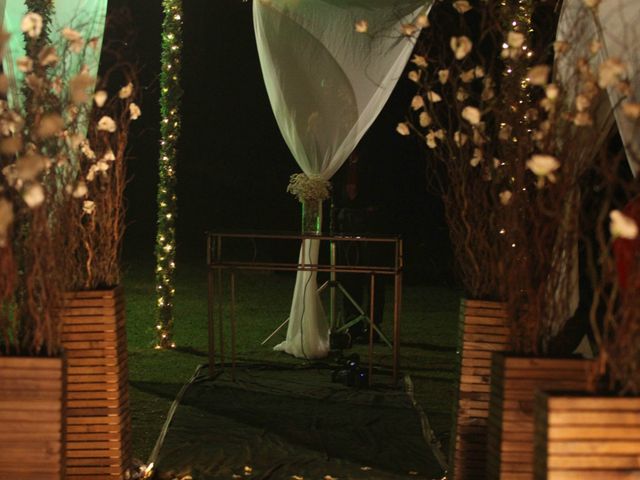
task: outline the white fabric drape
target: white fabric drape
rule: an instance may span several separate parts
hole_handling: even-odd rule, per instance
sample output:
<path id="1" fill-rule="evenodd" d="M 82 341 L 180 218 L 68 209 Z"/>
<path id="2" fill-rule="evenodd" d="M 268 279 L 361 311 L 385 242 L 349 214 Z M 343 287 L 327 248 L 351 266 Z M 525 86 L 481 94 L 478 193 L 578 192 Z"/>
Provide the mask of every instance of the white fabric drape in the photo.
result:
<path id="1" fill-rule="evenodd" d="M 50 32 L 50 43 L 60 52 L 65 42 L 61 34 L 63 28 L 70 27 L 81 33 L 85 41 L 96 39 L 95 46 L 88 47 L 78 54 L 69 54 L 63 57 L 64 64 L 57 67 L 59 71 L 64 72 L 69 76 L 76 75 L 82 66 L 86 66 L 91 76 L 95 78 L 98 70 L 104 32 L 107 7 L 107 0 L 54 0 L 54 14 L 52 18 Z M 25 55 L 25 46 L 24 39 L 21 29 L 21 21 L 27 10 L 24 0 L 0 0 L 0 11 L 3 29 L 11 35 L 8 44 L 9 55 L 5 55 L 3 62 L 4 72 L 8 75 L 11 85 L 21 85 L 24 74 L 16 68 L 15 61 Z M 15 108 L 20 106 L 15 104 L 21 102 L 20 95 L 10 95 L 10 101 Z"/>
<path id="2" fill-rule="evenodd" d="M 596 69 L 606 58 L 618 58 L 626 64 L 628 77 L 631 84 L 632 101 L 640 101 L 640 55 L 637 47 L 640 43 L 640 0 L 608 0 L 601 2 L 593 14 L 585 6 L 583 0 L 565 0 L 559 21 L 558 32 L 558 39 L 570 42 L 570 49 L 565 58 L 561 57 L 557 64 L 556 74 L 559 80 L 577 89 L 578 84 L 575 72 L 577 58 L 589 51 L 589 44 L 596 39 L 603 46 L 592 60 L 592 65 Z M 588 139 L 588 150 L 595 155 L 614 118 L 627 152 L 627 156 L 633 175 L 637 175 L 639 165 L 633 160 L 640 158 L 640 124 L 624 115 L 621 108 L 616 108 L 624 97 L 616 88 L 608 88 L 608 99 L 603 96 L 594 120 L 598 130 L 603 132 L 603 136 L 596 145 L 593 138 Z M 577 91 L 570 92 L 569 98 L 575 98 Z M 596 25 L 596 20 L 600 24 L 601 29 Z"/>
<path id="3" fill-rule="evenodd" d="M 382 109 L 406 64 L 415 40 L 401 35 L 401 24 L 412 22 L 419 14 L 427 12 L 433 0 L 254 0 L 253 7 L 255 33 L 264 81 L 279 128 L 295 160 L 306 175 L 329 180 L 350 154 Z M 320 358 L 328 354 L 328 328 L 317 291 L 316 273 L 299 272 L 295 286 L 286 341 L 275 348 L 302 358 Z M 300 263 L 315 264 L 318 258 L 319 241 L 306 241 L 301 250 Z M 369 33 L 355 33 L 354 23 L 364 18 L 369 24 Z"/>
<path id="4" fill-rule="evenodd" d="M 564 100 L 566 110 L 572 110 L 582 83 L 577 71 L 578 60 L 587 56 L 593 41 L 599 41 L 602 45 L 601 49 L 591 57 L 591 69 L 597 73 L 600 64 L 609 57 L 619 58 L 627 64 L 629 77 L 636 100 L 640 99 L 640 79 L 634 77 L 640 66 L 638 54 L 635 48 L 640 40 L 640 0 L 608 0 L 601 3 L 595 11 L 586 7 L 583 0 L 565 0 L 560 15 L 556 39 L 568 43 L 567 53 L 558 55 L 553 78 L 567 91 Z M 581 162 L 578 171 L 586 168 L 601 148 L 615 120 L 626 149 L 631 170 L 636 176 L 638 167 L 634 161 L 640 152 L 640 132 L 638 123 L 623 115 L 620 108 L 614 108 L 623 97 L 616 89 L 609 88 L 607 94 L 597 98 L 598 104 L 594 106 L 594 129 L 575 128 L 569 136 L 560 140 L 572 143 L 577 153 L 575 160 Z M 555 335 L 575 312 L 579 302 L 579 278 L 577 229 L 579 197 L 576 193 L 565 202 L 565 220 L 556 245 L 554 246 L 556 261 L 560 266 L 557 270 L 558 280 L 549 283 L 554 285 L 554 291 L 549 293 L 564 299 L 569 297 L 568 310 L 560 314 L 551 333 Z M 595 139 L 592 134 L 593 129 L 601 134 Z"/>

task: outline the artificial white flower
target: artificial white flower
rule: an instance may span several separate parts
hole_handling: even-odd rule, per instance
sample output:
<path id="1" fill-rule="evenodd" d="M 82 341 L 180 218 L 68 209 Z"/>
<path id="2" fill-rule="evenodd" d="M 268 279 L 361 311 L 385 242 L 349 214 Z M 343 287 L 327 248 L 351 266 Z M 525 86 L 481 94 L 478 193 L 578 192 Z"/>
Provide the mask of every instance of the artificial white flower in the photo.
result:
<path id="1" fill-rule="evenodd" d="M 137 120 L 141 115 L 141 110 L 139 106 L 135 103 L 133 102 L 129 105 L 129 109 L 130 115 L 131 120 Z"/>
<path id="2" fill-rule="evenodd" d="M 635 221 L 618 210 L 614 210 L 609 213 L 610 221 L 610 229 L 611 235 L 615 238 L 621 238 L 631 240 L 638 238 L 638 226 Z"/>
<path id="3" fill-rule="evenodd" d="M 475 69 L 471 69 L 461 73 L 459 79 L 464 83 L 470 83 L 475 77 Z"/>
<path id="4" fill-rule="evenodd" d="M 44 202 L 45 198 L 44 189 L 39 183 L 35 183 L 30 185 L 25 188 L 22 195 L 25 202 L 30 208 L 35 208 L 39 206 Z"/>
<path id="5" fill-rule="evenodd" d="M 77 31 L 69 27 L 64 27 L 66 28 L 63 28 L 61 33 L 64 38 L 70 42 L 73 42 L 82 39 L 82 35 Z"/>
<path id="6" fill-rule="evenodd" d="M 414 54 L 411 60 L 411 62 L 418 66 L 418 67 L 425 68 L 429 65 L 425 57 L 421 55 L 415 54 Z"/>
<path id="7" fill-rule="evenodd" d="M 584 4 L 588 7 L 593 9 L 597 8 L 600 3 L 601 0 L 583 0 Z"/>
<path id="8" fill-rule="evenodd" d="M 62 36 L 69 42 L 69 46 L 70 50 L 74 53 L 80 53 L 84 45 L 84 40 L 81 34 L 75 30 L 68 27 L 64 27 L 62 31 Z"/>
<path id="9" fill-rule="evenodd" d="M 450 41 L 450 46 L 454 53 L 457 60 L 461 60 L 469 54 L 473 47 L 473 43 L 468 37 L 464 36 L 457 37 L 453 36 Z"/>
<path id="10" fill-rule="evenodd" d="M 411 23 L 406 23 L 408 24 L 403 24 L 401 27 L 401 31 L 404 36 L 409 36 L 407 37 L 414 35 L 418 30 L 418 29 L 415 25 Z"/>
<path id="11" fill-rule="evenodd" d="M 636 120 L 640 119 L 640 103 L 627 101 L 627 102 L 622 103 L 622 109 L 624 114 L 629 118 Z"/>
<path id="12" fill-rule="evenodd" d="M 76 105 L 83 104 L 90 100 L 87 91 L 89 88 L 93 88 L 94 84 L 94 79 L 84 68 L 77 75 L 73 76 L 69 82 L 69 88 L 71 92 L 72 102 Z"/>
<path id="13" fill-rule="evenodd" d="M 576 97 L 575 104 L 576 102 L 576 108 L 578 112 L 582 112 L 586 110 L 590 107 L 591 103 L 590 99 L 586 96 L 583 94 L 581 94 Z"/>
<path id="14" fill-rule="evenodd" d="M 38 60 L 41 65 L 45 67 L 54 65 L 60 60 L 54 47 L 49 46 L 43 48 L 38 55 Z"/>
<path id="15" fill-rule="evenodd" d="M 29 12 L 22 18 L 21 23 L 21 31 L 27 34 L 31 38 L 35 38 L 39 37 L 42 31 L 43 25 L 43 21 L 42 17 L 38 14 L 33 12 Z"/>
<path id="16" fill-rule="evenodd" d="M 427 15 L 425 14 L 421 14 L 416 18 L 415 23 L 415 25 L 419 28 L 425 28 L 429 27 L 429 20 Z"/>
<path id="17" fill-rule="evenodd" d="M 584 111 L 582 112 L 577 112 L 573 119 L 573 123 L 577 126 L 591 126 L 593 123 L 593 119 L 589 113 Z"/>
<path id="18" fill-rule="evenodd" d="M 406 122 L 402 122 L 397 125 L 396 130 L 400 135 L 406 136 L 410 134 L 410 130 L 408 125 Z"/>
<path id="19" fill-rule="evenodd" d="M 33 69 L 33 60 L 29 57 L 24 56 L 26 57 L 21 57 L 16 60 L 16 65 L 18 69 L 19 70 L 24 73 L 28 73 L 32 71 Z"/>
<path id="20" fill-rule="evenodd" d="M 459 131 L 455 131 L 453 136 L 454 142 L 458 147 L 461 147 L 465 145 L 468 139 L 467 135 Z"/>
<path id="21" fill-rule="evenodd" d="M 92 164 L 88 171 L 86 176 L 86 180 L 89 182 L 93 182 L 93 179 L 94 181 L 97 170 L 95 163 L 93 166 Z"/>
<path id="22" fill-rule="evenodd" d="M 432 122 L 432 119 L 429 114 L 425 111 L 424 111 L 420 113 L 419 118 L 419 123 L 422 128 L 429 126 Z"/>
<path id="23" fill-rule="evenodd" d="M 102 131 L 106 131 L 112 133 L 116 131 L 117 127 L 115 122 L 111 117 L 107 116 L 103 116 L 99 121 L 97 126 L 98 130 Z"/>
<path id="24" fill-rule="evenodd" d="M 509 31 L 507 35 L 507 43 L 508 47 L 515 49 L 519 49 L 523 46 L 525 41 L 525 37 L 523 33 L 513 31 Z"/>
<path id="25" fill-rule="evenodd" d="M 463 14 L 467 12 L 472 8 L 468 1 L 469 0 L 457 0 L 453 2 L 453 7 L 461 14 Z"/>
<path id="26" fill-rule="evenodd" d="M 467 100 L 469 96 L 468 92 L 462 88 L 459 88 L 456 93 L 456 100 L 461 103 Z"/>
<path id="27" fill-rule="evenodd" d="M 598 85 L 602 88 L 613 86 L 620 81 L 622 77 L 626 74 L 626 66 L 620 59 L 614 58 L 609 58 L 600 64 L 598 75 Z"/>
<path id="28" fill-rule="evenodd" d="M 486 143 L 486 140 L 484 135 L 485 125 L 483 122 L 481 122 L 474 128 L 473 129 L 473 143 L 477 145 L 482 145 Z"/>
<path id="29" fill-rule="evenodd" d="M 428 91 L 427 94 L 427 98 L 429 102 L 433 103 L 437 103 L 441 101 L 442 101 L 442 97 L 437 93 L 433 91 Z"/>
<path id="30" fill-rule="evenodd" d="M 131 96 L 133 92 L 133 84 L 130 82 L 125 86 L 121 88 L 118 95 L 120 99 L 125 99 Z"/>
<path id="31" fill-rule="evenodd" d="M 441 139 L 439 140 L 444 140 L 446 134 L 445 130 L 441 129 L 439 129 L 434 132 L 436 138 Z"/>
<path id="32" fill-rule="evenodd" d="M 484 68 L 481 66 L 476 66 L 474 70 L 475 76 L 477 78 L 483 78 L 485 74 Z"/>
<path id="33" fill-rule="evenodd" d="M 554 173 L 560 166 L 560 162 L 554 157 L 550 155 L 540 154 L 534 154 L 526 163 L 526 167 L 539 177 L 538 186 L 542 186 L 546 177 L 551 183 L 555 182 L 555 177 Z"/>
<path id="34" fill-rule="evenodd" d="M 429 131 L 425 137 L 426 142 L 428 147 L 431 149 L 435 149 L 437 146 L 436 140 L 436 136 L 434 131 Z"/>
<path id="35" fill-rule="evenodd" d="M 499 193 L 499 195 L 500 203 L 505 206 L 509 204 L 511 200 L 512 196 L 512 192 L 508 190 L 505 190 Z"/>
<path id="36" fill-rule="evenodd" d="M 555 41 L 553 45 L 555 55 L 561 55 L 567 51 L 568 51 L 569 47 L 569 43 L 565 41 Z"/>
<path id="37" fill-rule="evenodd" d="M 448 82 L 450 71 L 447 69 L 442 69 L 438 71 L 438 75 L 439 81 L 441 84 L 444 84 Z"/>
<path id="38" fill-rule="evenodd" d="M 96 171 L 101 172 L 106 172 L 109 168 L 109 162 L 103 159 L 98 160 L 95 165 Z"/>
<path id="39" fill-rule="evenodd" d="M 530 84 L 537 86 L 545 86 L 548 82 L 549 75 L 550 71 L 550 67 L 547 65 L 537 65 L 529 69 L 528 76 Z"/>
<path id="40" fill-rule="evenodd" d="M 96 105 L 100 108 L 103 107 L 106 102 L 108 98 L 108 93 L 104 90 L 100 90 L 95 92 L 94 97 L 94 101 Z"/>
<path id="41" fill-rule="evenodd" d="M 545 89 L 545 94 L 548 99 L 552 101 L 555 101 L 558 97 L 560 92 L 558 87 L 556 84 L 552 83 L 548 85 L 547 85 Z"/>
<path id="42" fill-rule="evenodd" d="M 94 201 L 89 200 L 85 200 L 83 203 L 83 212 L 88 215 L 92 215 L 95 211 L 96 206 Z"/>
<path id="43" fill-rule="evenodd" d="M 105 153 L 102 158 L 101 160 L 104 161 L 115 161 L 116 158 L 114 152 L 109 148 Z"/>
<path id="44" fill-rule="evenodd" d="M 57 135 L 63 131 L 64 125 L 64 121 L 60 114 L 52 113 L 43 115 L 37 125 L 36 129 L 37 135 L 41 138 L 45 139 Z"/>
<path id="45" fill-rule="evenodd" d="M 470 165 L 475 168 L 476 167 L 482 162 L 483 158 L 482 150 L 478 148 L 475 148 L 473 154 L 473 155 L 470 161 Z"/>
<path id="46" fill-rule="evenodd" d="M 412 100 L 411 103 L 411 108 L 414 110 L 418 110 L 422 108 L 424 108 L 425 104 L 424 99 L 421 95 L 415 95 Z"/>
<path id="47" fill-rule="evenodd" d="M 96 155 L 94 151 L 91 147 L 87 139 L 84 140 L 83 139 L 79 145 L 81 151 L 85 157 L 92 160 L 96 158 Z"/>
<path id="48" fill-rule="evenodd" d="M 480 110 L 472 106 L 468 106 L 463 109 L 461 114 L 462 118 L 468 121 L 472 125 L 478 125 L 481 120 L 481 114 Z"/>
<path id="49" fill-rule="evenodd" d="M 421 75 L 420 71 L 417 71 L 413 70 L 408 73 L 408 78 L 412 81 L 418 83 L 420 79 Z"/>
<path id="50" fill-rule="evenodd" d="M 368 30 L 368 21 L 364 19 L 362 19 L 355 22 L 355 31 L 358 33 L 366 33 Z"/>
<path id="51" fill-rule="evenodd" d="M 86 196 L 88 192 L 87 184 L 83 181 L 79 181 L 72 193 L 73 198 L 81 198 Z"/>

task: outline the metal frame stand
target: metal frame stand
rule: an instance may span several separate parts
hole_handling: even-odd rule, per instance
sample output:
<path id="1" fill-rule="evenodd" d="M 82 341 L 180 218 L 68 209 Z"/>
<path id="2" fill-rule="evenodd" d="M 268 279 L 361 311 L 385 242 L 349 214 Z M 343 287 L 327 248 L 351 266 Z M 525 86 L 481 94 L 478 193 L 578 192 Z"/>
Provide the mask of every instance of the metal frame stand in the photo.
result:
<path id="1" fill-rule="evenodd" d="M 337 306 L 336 297 L 338 289 L 356 306 L 361 315 L 355 321 L 368 321 L 373 328 L 369 328 L 369 378 L 371 379 L 373 359 L 373 333 L 375 329 L 392 349 L 393 374 L 392 379 L 394 383 L 398 381 L 399 357 L 400 320 L 403 264 L 403 249 L 401 237 L 370 236 L 366 237 L 352 236 L 283 234 L 236 233 L 213 233 L 207 232 L 208 300 L 208 320 L 209 372 L 212 377 L 216 372 L 216 336 L 220 345 L 220 361 L 224 363 L 225 357 L 223 330 L 224 316 L 223 299 L 224 295 L 222 270 L 230 270 L 230 292 L 229 317 L 231 324 L 231 359 L 232 375 L 235 379 L 237 322 L 235 305 L 236 301 L 236 274 L 238 270 L 304 271 L 313 272 L 329 272 L 330 280 L 324 283 L 318 290 L 331 289 L 331 327 L 335 327 Z M 230 240 L 238 239 L 294 241 L 307 240 L 325 240 L 333 243 L 330 264 L 301 264 L 297 262 L 243 261 L 222 258 L 222 239 Z M 393 244 L 395 249 L 393 266 L 362 266 L 340 265 L 335 262 L 335 244 L 341 242 L 376 242 Z M 393 335 L 391 340 L 383 336 L 375 324 L 373 316 L 375 296 L 375 284 L 377 275 L 389 275 L 394 277 Z M 370 275 L 370 304 L 371 316 L 367 317 L 362 309 L 340 283 L 336 279 L 336 273 L 353 273 Z M 287 324 L 287 319 L 262 343 L 265 343 Z M 346 325 L 339 328 L 340 332 L 354 324 L 353 320 Z M 216 335 L 216 316 L 219 320 L 219 333 Z"/>

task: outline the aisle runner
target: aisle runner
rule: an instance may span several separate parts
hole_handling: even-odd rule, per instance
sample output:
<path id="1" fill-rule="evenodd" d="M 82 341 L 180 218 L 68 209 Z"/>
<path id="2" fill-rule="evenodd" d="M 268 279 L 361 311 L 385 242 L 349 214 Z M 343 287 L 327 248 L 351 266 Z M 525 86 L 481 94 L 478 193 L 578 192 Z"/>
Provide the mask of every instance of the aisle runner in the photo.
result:
<path id="1" fill-rule="evenodd" d="M 335 478 L 371 479 L 439 478 L 443 475 L 422 434 L 419 417 L 403 389 L 369 390 L 360 391 L 330 382 L 330 369 L 240 369 L 235 385 L 225 373 L 214 381 L 207 381 L 190 386 L 178 410 L 159 455 L 158 464 L 160 472 L 191 473 L 197 480 L 242 478 L 267 479 L 289 479 L 295 476 L 311 479 L 322 479 L 329 475 Z"/>

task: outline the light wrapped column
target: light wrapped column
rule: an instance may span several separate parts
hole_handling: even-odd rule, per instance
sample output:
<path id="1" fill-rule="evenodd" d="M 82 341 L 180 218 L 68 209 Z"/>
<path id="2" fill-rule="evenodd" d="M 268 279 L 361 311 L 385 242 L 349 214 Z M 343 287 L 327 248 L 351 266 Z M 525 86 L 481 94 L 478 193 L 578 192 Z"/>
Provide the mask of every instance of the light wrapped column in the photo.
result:
<path id="1" fill-rule="evenodd" d="M 159 182 L 157 195 L 158 203 L 158 226 L 156 244 L 157 337 L 156 348 L 171 348 L 175 347 L 172 337 L 173 317 L 173 300 L 175 292 L 174 278 L 175 264 L 175 225 L 177 205 L 176 188 L 176 165 L 177 147 L 180 131 L 180 105 L 182 94 L 180 83 L 180 60 L 182 44 L 182 0 L 163 0 L 164 17 L 162 39 L 162 69 L 160 79 L 161 134 L 159 168 Z"/>

